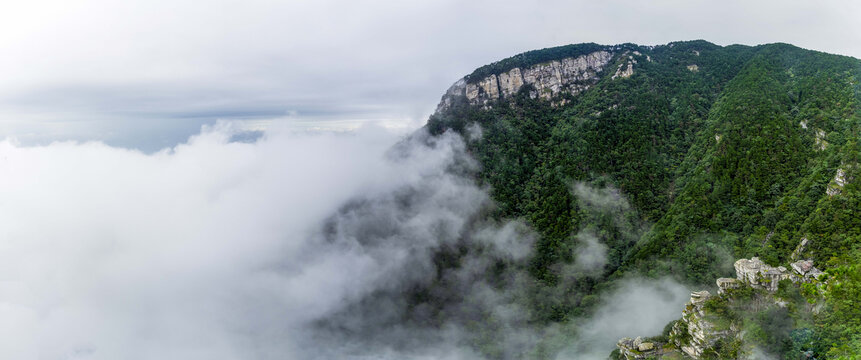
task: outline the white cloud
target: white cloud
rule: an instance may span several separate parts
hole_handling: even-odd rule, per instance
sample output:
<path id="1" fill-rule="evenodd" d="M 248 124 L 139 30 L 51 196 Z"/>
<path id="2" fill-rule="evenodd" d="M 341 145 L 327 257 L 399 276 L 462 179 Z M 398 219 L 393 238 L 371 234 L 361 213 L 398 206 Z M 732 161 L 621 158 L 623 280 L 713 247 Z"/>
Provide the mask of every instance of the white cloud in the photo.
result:
<path id="1" fill-rule="evenodd" d="M 0 143 L 0 217 L 4 219 L 0 238 L 0 357 L 22 359 L 48 358 L 125 359 L 216 359 L 286 357 L 302 349 L 297 332 L 308 322 L 340 307 L 344 301 L 372 288 L 375 277 L 398 265 L 397 259 L 382 259 L 366 252 L 374 249 L 320 244 L 315 231 L 347 200 L 359 194 L 381 194 L 440 175 L 452 158 L 453 145 L 441 140 L 435 150 L 416 146 L 409 161 L 393 162 L 382 156 L 394 139 L 386 132 L 365 130 L 353 135 L 298 135 L 273 130 L 254 144 L 227 142 L 231 130 L 221 124 L 172 149 L 149 155 L 94 143 L 56 143 L 42 147 L 22 147 L 8 141 Z M 437 215 L 429 208 L 425 217 Z"/>
<path id="2" fill-rule="evenodd" d="M 470 328 L 477 321 L 494 321 L 482 330 L 507 357 L 516 358 L 559 329 L 535 327 L 520 301 L 536 286 L 525 272 L 536 235 L 520 222 L 497 222 L 483 218 L 492 205 L 487 192 L 462 175 L 476 168 L 458 137 L 427 138 L 419 134 L 389 147 L 397 138 L 387 131 L 364 128 L 354 133 L 310 135 L 272 128 L 254 143 L 229 142 L 237 124 L 218 123 L 176 147 L 150 155 L 96 143 L 61 142 L 32 148 L 5 141 L 0 144 L 0 260 L 0 357 L 20 359 L 270 359 L 292 358 L 475 359 L 483 357 L 469 344 L 479 338 Z M 608 339 L 618 335 L 626 316 L 649 331 L 666 316 L 650 311 L 657 304 L 674 311 L 678 286 L 666 281 L 658 284 L 621 285 L 627 292 L 610 296 L 596 319 L 575 322 L 587 339 L 600 338 L 589 351 L 609 353 Z M 458 253 L 455 265 L 436 267 L 440 250 Z M 409 301 L 419 287 L 427 290 L 427 302 Z M 643 312 L 659 319 L 637 318 Z"/>
<path id="3" fill-rule="evenodd" d="M 269 129 L 255 143 L 230 142 L 238 124 L 221 122 L 173 148 L 150 154 L 94 143 L 59 142 L 30 148 L 6 141 L 0 143 L 0 269 L 0 359 L 166 359 L 405 358 L 480 359 L 468 343 L 472 335 L 463 327 L 488 313 L 501 324 L 494 334 L 507 340 L 501 345 L 508 354 L 520 354 L 541 339 L 516 301 L 525 263 L 529 260 L 535 235 L 521 222 L 494 222 L 483 217 L 492 206 L 488 193 L 464 175 L 476 168 L 458 136 L 425 137 L 421 132 L 403 140 L 382 129 L 363 128 L 351 133 L 300 134 L 288 129 Z M 437 267 L 438 251 L 458 249 L 457 265 Z M 411 304 L 410 296 L 416 288 L 427 288 L 432 299 Z M 501 262 L 510 265 L 493 286 L 487 274 Z"/>
<path id="4" fill-rule="evenodd" d="M 298 358 L 309 353 L 308 322 L 334 315 L 375 292 L 426 281 L 432 269 L 427 256 L 435 246 L 451 246 L 466 233 L 491 256 L 517 262 L 528 257 L 533 236 L 519 224 L 472 224 L 488 195 L 446 168 L 464 165 L 457 139 L 443 139 L 431 147 L 413 146 L 407 162 L 383 155 L 397 138 L 388 132 L 360 129 L 357 134 L 298 135 L 282 129 L 288 119 L 305 123 L 326 120 L 333 124 L 376 122 L 421 124 L 450 83 L 478 66 L 525 50 L 579 42 L 656 44 L 699 37 L 721 44 L 783 41 L 818 50 L 861 56 L 861 29 L 853 15 L 861 11 L 856 4 L 823 3 L 666 1 L 648 2 L 551 2 L 529 7 L 514 2 L 252 1 L 40 1 L 0 4 L 0 51 L 11 56 L 0 57 L 0 136 L 15 136 L 26 144 L 61 139 L 97 139 L 154 150 L 171 146 L 216 118 L 252 119 L 244 128 L 268 129 L 257 143 L 230 142 L 231 125 L 220 124 L 177 146 L 150 154 L 94 143 L 59 142 L 37 147 L 21 146 L 11 139 L 0 144 L 0 358 L 163 359 Z M 601 355 L 623 328 L 646 336 L 678 310 L 687 290 L 665 282 L 623 289 L 587 326 L 597 340 L 588 350 Z M 475 280 L 492 264 L 478 255 L 465 258 L 462 270 L 443 275 L 465 299 L 464 314 L 474 305 L 510 322 L 511 346 L 534 341 L 535 334 L 517 327 L 523 316 L 506 294 Z M 457 358 L 476 356 L 458 345 L 458 328 L 429 336 L 449 346 L 421 349 L 415 356 Z M 372 214 L 352 223 L 344 203 L 365 199 L 364 210 Z M 362 238 L 368 221 L 396 225 L 391 231 Z M 614 193 L 582 199 L 590 204 L 617 203 Z M 318 231 L 321 222 L 342 226 L 334 238 Z M 374 349 L 395 359 L 404 354 L 397 349 Z M 394 211 L 406 200 L 408 212 Z"/>
<path id="5" fill-rule="evenodd" d="M 689 298 L 690 290 L 671 279 L 667 278 L 657 280 L 629 277 L 615 284 L 615 288 L 607 294 L 593 316 L 589 319 L 578 325 L 578 338 L 571 345 L 557 356 L 557 360 L 578 359 L 598 360 L 607 358 L 617 341 L 622 337 L 653 336 L 659 335 L 666 324 L 681 317 L 683 306 Z"/>
<path id="6" fill-rule="evenodd" d="M 579 272 L 586 273 L 601 274 L 607 262 L 607 253 L 608 247 L 604 244 L 590 231 L 582 231 L 576 235 L 579 245 L 575 251 L 575 267 Z"/>

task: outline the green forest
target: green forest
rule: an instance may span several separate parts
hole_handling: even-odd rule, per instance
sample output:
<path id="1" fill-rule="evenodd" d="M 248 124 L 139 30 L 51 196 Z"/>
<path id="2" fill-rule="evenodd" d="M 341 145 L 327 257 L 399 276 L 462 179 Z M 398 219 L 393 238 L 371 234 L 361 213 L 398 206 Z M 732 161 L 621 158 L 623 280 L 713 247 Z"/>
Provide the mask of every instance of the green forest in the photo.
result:
<path id="1" fill-rule="evenodd" d="M 594 85 L 576 94 L 561 93 L 554 102 L 529 96 L 533 89 L 526 84 L 516 95 L 479 107 L 462 100 L 430 117 L 426 127 L 432 135 L 453 131 L 465 136 L 470 154 L 482 165 L 475 178 L 489 189 L 497 205 L 490 217 L 497 219 L 520 219 L 538 233 L 534 255 L 526 265 L 499 264 L 499 268 L 522 265 L 533 281 L 530 290 L 519 300 L 531 309 L 531 321 L 542 324 L 564 323 L 592 311 L 598 295 L 628 273 L 652 277 L 671 275 L 684 283 L 711 289 L 718 277 L 734 277 L 733 259 L 758 257 L 772 266 L 785 265 L 803 237 L 810 241 L 805 254 L 824 272 L 823 286 L 813 289 L 782 287 L 785 297 L 798 300 L 801 308 L 816 305 L 816 312 L 768 309 L 741 315 L 753 339 L 780 358 L 861 359 L 861 192 L 858 185 L 861 157 L 861 60 L 803 49 L 786 44 L 720 46 L 699 40 L 656 46 L 582 44 L 528 52 L 480 68 L 465 78 L 468 83 L 507 70 L 611 48 L 614 57 Z M 598 276 L 563 277 L 559 270 L 572 262 L 585 230 L 607 245 L 607 260 Z M 611 210 L 595 211 L 577 197 L 578 186 L 617 191 L 627 201 Z M 633 51 L 650 59 L 637 61 L 629 78 L 612 78 L 612 73 Z M 768 331 L 773 319 L 782 319 L 781 330 Z M 739 356 L 727 348 L 718 358 Z M 544 296 L 560 289 L 566 296 Z M 730 315 L 738 302 L 724 312 Z"/>

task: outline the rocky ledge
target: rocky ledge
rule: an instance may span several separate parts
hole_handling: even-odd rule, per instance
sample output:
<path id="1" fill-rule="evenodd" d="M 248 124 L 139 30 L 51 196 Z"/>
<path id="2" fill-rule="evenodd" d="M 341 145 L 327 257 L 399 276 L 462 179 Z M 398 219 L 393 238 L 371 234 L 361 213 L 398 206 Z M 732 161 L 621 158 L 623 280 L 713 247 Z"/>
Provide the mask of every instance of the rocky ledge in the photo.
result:
<path id="1" fill-rule="evenodd" d="M 673 344 L 689 357 L 696 359 L 700 358 L 706 349 L 713 347 L 720 339 L 739 335 L 739 330 L 732 323 L 728 328 L 719 326 L 707 318 L 704 307 L 705 302 L 712 296 L 710 292 L 704 291 L 691 293 L 691 298 L 683 312 L 681 321 L 675 323 L 670 334 L 670 338 L 673 339 Z"/>
<path id="2" fill-rule="evenodd" d="M 663 356 L 663 344 L 645 341 L 640 337 L 635 338 L 637 339 L 625 338 L 618 341 L 617 346 L 620 350 L 620 353 L 627 359 L 647 359 Z"/>
<path id="3" fill-rule="evenodd" d="M 741 259 L 736 261 L 734 265 L 736 272 L 736 279 L 728 278 L 721 278 L 717 279 L 717 284 L 719 293 L 724 293 L 727 289 L 736 288 L 744 284 L 748 285 L 756 289 L 762 289 L 772 292 L 777 291 L 779 282 L 787 279 L 795 283 L 815 280 L 822 272 L 813 266 L 813 260 L 800 260 L 790 264 L 792 271 L 783 266 L 773 267 L 763 262 L 758 257 L 754 257 L 750 259 Z"/>
<path id="4" fill-rule="evenodd" d="M 652 358 L 657 359 L 663 358 L 678 349 L 688 357 L 699 360 L 704 353 L 722 339 L 732 338 L 741 339 L 743 334 L 734 322 L 718 324 L 714 318 L 707 315 L 705 304 L 713 295 L 708 291 L 692 292 L 690 300 L 682 312 L 682 318 L 674 323 L 668 337 L 669 343 L 644 342 L 641 338 L 634 339 L 624 338 L 617 343 L 621 355 L 628 360 Z M 735 262 L 736 278 L 717 278 L 718 296 L 731 296 L 731 289 L 746 287 L 763 290 L 772 293 L 777 292 L 779 281 L 787 279 L 795 283 L 815 283 L 822 272 L 813 266 L 813 260 L 800 260 L 790 263 L 791 270 L 783 266 L 773 267 L 763 262 L 757 257 L 749 259 L 740 259 Z M 800 255 L 807 243 L 804 238 L 796 251 Z M 778 299 L 769 297 L 779 306 L 785 306 L 785 302 Z"/>

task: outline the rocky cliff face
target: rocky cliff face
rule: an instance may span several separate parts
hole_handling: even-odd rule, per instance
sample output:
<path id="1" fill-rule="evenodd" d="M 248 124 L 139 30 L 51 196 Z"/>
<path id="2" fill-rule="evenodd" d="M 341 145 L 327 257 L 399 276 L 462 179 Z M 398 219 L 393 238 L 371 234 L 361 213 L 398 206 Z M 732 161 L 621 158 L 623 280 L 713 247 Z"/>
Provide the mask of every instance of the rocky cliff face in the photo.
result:
<path id="1" fill-rule="evenodd" d="M 734 266 L 736 271 L 737 277 L 736 279 L 721 278 L 717 280 L 717 284 L 721 293 L 725 292 L 729 288 L 739 287 L 743 284 L 758 289 L 762 289 L 772 292 L 777 291 L 779 282 L 787 279 L 796 283 L 808 281 L 812 281 L 823 272 L 813 267 L 813 260 L 800 260 L 790 264 L 792 271 L 783 266 L 773 267 L 766 264 L 756 257 L 749 259 L 741 259 L 735 262 Z M 806 245 L 806 238 L 802 241 Z"/>
<path id="2" fill-rule="evenodd" d="M 454 102 L 456 97 L 464 96 L 470 105 L 486 106 L 493 101 L 513 96 L 525 85 L 531 85 L 533 89 L 530 93 L 530 97 L 548 100 L 562 93 L 575 94 L 587 89 L 599 80 L 598 75 L 613 58 L 613 53 L 606 51 L 597 51 L 585 55 L 546 62 L 523 68 L 518 67 L 502 73 L 488 76 L 482 79 L 459 80 L 449 88 L 437 108 L 437 112 L 447 110 Z M 623 72 L 626 77 L 633 73 L 632 63 L 628 61 L 627 66 Z"/>
<path id="3" fill-rule="evenodd" d="M 735 321 L 728 323 L 713 315 L 709 315 L 705 308 L 705 304 L 713 295 L 708 291 L 693 292 L 690 299 L 682 313 L 682 318 L 674 323 L 669 336 L 669 343 L 647 343 L 640 339 L 623 338 L 617 344 L 621 355 L 628 360 L 653 358 L 654 359 L 662 358 L 678 350 L 693 359 L 700 359 L 707 350 L 714 347 L 720 339 L 730 339 L 741 340 L 743 335 Z M 822 272 L 813 266 L 813 260 L 798 260 L 790 264 L 791 270 L 783 266 L 773 267 L 763 262 L 758 258 L 754 257 L 750 259 L 740 259 L 735 262 L 736 278 L 717 278 L 718 296 L 731 299 L 732 295 L 730 289 L 736 289 L 746 286 L 767 291 L 767 295 L 777 291 L 779 281 L 787 279 L 797 283 L 804 282 L 814 282 Z M 779 306 L 785 306 L 785 302 L 768 295 L 765 297 Z M 808 240 L 803 239 L 797 250 L 799 254 L 803 252 Z"/>
<path id="4" fill-rule="evenodd" d="M 786 267 L 781 266 L 774 268 L 763 262 L 758 257 L 754 257 L 750 259 L 741 259 L 736 261 L 734 265 L 738 281 L 749 285 L 755 288 L 764 289 L 773 292 L 777 290 L 778 284 L 781 280 L 789 279 L 791 274 L 788 272 Z"/>
<path id="5" fill-rule="evenodd" d="M 674 326 L 670 336 L 674 341 L 674 345 L 691 358 L 697 359 L 701 357 L 706 349 L 713 347 L 718 340 L 724 338 L 738 335 L 738 329 L 732 325 L 727 328 L 721 328 L 707 318 L 704 308 L 705 302 L 712 296 L 710 292 L 706 291 L 692 292 L 690 301 L 687 303 L 681 321 L 677 322 Z"/>

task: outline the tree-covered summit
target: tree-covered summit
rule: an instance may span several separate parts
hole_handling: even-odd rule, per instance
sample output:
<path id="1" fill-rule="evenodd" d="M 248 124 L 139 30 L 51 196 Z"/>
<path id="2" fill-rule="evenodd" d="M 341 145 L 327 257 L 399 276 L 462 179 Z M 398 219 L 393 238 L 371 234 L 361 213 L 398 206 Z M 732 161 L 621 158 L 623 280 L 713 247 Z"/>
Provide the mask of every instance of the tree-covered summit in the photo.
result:
<path id="1" fill-rule="evenodd" d="M 855 268 L 861 246 L 861 197 L 858 190 L 861 154 L 861 60 L 803 49 L 787 44 L 719 46 L 699 39 L 656 46 L 579 44 L 531 51 L 478 68 L 465 79 L 471 81 L 519 67 L 611 49 L 613 57 L 589 88 L 547 100 L 536 97 L 534 89 L 522 88 L 516 95 L 480 106 L 459 102 L 429 118 L 427 127 L 434 135 L 450 130 L 465 134 L 471 152 L 483 166 L 476 177 L 489 187 L 498 205 L 494 217 L 522 219 L 540 234 L 527 272 L 544 287 L 568 289 L 565 297 L 534 300 L 535 318 L 541 321 L 563 321 L 590 309 L 591 296 L 624 274 L 671 275 L 692 284 L 712 284 L 717 277 L 731 275 L 733 259 L 757 256 L 775 266 L 786 261 L 803 238 L 811 242 L 804 255 L 834 269 Z M 848 287 L 824 295 L 836 312 L 823 312 L 829 320 L 817 323 L 823 341 L 840 338 L 859 346 L 859 334 L 834 329 L 834 318 L 861 304 L 858 292 L 851 292 L 856 277 L 841 275 Z M 595 234 L 608 251 L 599 276 L 566 281 L 561 270 L 573 262 L 585 243 L 583 233 Z M 578 185 L 601 189 L 615 189 L 631 206 L 619 211 L 596 215 L 576 194 Z M 829 294 L 850 294 L 838 303 Z M 625 76 L 618 76 L 628 63 L 633 71 Z M 830 344 L 817 351 L 827 354 Z"/>

